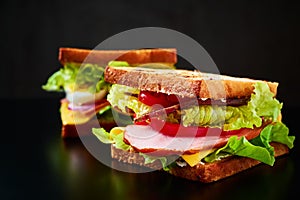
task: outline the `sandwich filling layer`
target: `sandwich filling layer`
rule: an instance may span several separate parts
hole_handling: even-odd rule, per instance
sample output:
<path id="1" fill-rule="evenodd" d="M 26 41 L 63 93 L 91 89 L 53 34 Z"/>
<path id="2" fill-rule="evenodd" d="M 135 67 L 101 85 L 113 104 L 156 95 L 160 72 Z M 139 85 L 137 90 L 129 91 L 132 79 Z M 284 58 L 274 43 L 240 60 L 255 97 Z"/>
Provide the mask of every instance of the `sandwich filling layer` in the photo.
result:
<path id="1" fill-rule="evenodd" d="M 62 99 L 60 109 L 61 117 L 63 125 L 78 124 L 83 124 L 87 122 L 92 119 L 95 115 L 95 113 L 100 115 L 106 111 L 110 109 L 110 105 L 108 101 L 106 101 L 106 96 L 109 90 L 110 84 L 105 82 L 103 76 L 104 68 L 96 64 L 85 64 L 69 63 L 65 63 L 64 67 L 62 68 L 51 76 L 43 87 L 46 91 L 62 92 L 66 92 L 66 98 Z"/>
<path id="2" fill-rule="evenodd" d="M 181 156 L 179 160 L 188 163 L 191 167 L 202 162 L 212 162 L 230 156 L 239 156 L 251 158 L 270 165 L 275 163 L 274 149 L 269 142 L 278 142 L 292 148 L 295 137 L 289 135 L 289 130 L 280 120 L 282 104 L 274 96 L 270 90 L 267 83 L 261 82 L 256 82 L 254 86 L 253 94 L 248 98 L 246 103 L 232 106 L 216 105 L 205 105 L 196 103 L 182 105 L 179 100 L 169 96 L 165 96 L 166 100 L 162 101 L 161 95 L 158 99 L 142 97 L 143 92 L 131 87 L 120 85 L 113 85 L 107 98 L 113 108 L 125 113 L 133 113 L 133 122 L 125 128 L 116 127 L 109 133 L 102 129 L 93 129 L 93 133 L 103 142 L 112 144 L 117 148 L 122 149 L 127 151 L 131 149 L 144 156 L 146 162 L 153 162 L 158 159 L 167 170 L 169 165 L 168 156 L 175 155 Z"/>
<path id="3" fill-rule="evenodd" d="M 168 122 L 177 124 L 179 123 L 186 127 L 189 126 L 201 126 L 218 127 L 227 130 L 236 130 L 242 128 L 250 128 L 259 127 L 262 125 L 263 119 L 270 119 L 275 122 L 279 116 L 282 105 L 277 99 L 273 97 L 274 95 L 269 89 L 268 85 L 259 81 L 255 86 L 254 92 L 245 105 L 233 106 L 215 105 L 217 104 L 207 105 L 199 104 L 199 100 L 185 99 L 180 99 L 175 96 L 167 96 L 165 100 L 163 99 L 161 94 L 158 94 L 158 99 L 152 98 L 151 100 L 141 97 L 143 92 L 131 87 L 115 84 L 111 88 L 107 98 L 113 108 L 115 108 L 125 113 L 134 113 L 134 120 L 139 121 L 154 116 L 161 118 Z"/>

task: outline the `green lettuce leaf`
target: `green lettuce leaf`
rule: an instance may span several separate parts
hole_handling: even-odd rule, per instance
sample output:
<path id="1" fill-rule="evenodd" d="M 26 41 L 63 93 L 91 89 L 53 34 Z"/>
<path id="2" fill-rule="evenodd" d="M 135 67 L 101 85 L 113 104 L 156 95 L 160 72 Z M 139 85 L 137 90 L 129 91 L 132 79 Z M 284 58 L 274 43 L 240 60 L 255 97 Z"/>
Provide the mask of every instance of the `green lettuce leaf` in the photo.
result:
<path id="1" fill-rule="evenodd" d="M 111 106 L 109 105 L 107 106 L 106 106 L 102 108 L 98 111 L 98 115 L 99 113 L 100 115 L 111 109 Z"/>
<path id="2" fill-rule="evenodd" d="M 262 120 L 260 116 L 257 115 L 253 109 L 248 107 L 247 105 L 243 106 L 235 107 L 230 106 L 224 107 L 226 106 L 219 106 L 203 105 L 201 106 L 194 106 L 190 108 L 183 110 L 183 114 L 182 119 L 184 126 L 192 126 L 190 125 L 199 126 L 222 127 L 223 124 L 223 130 L 236 130 L 242 128 L 253 128 L 254 125 L 258 127 L 262 125 Z"/>
<path id="3" fill-rule="evenodd" d="M 263 82 L 258 82 L 253 86 L 255 86 L 254 93 L 251 95 L 251 99 L 248 103 L 248 107 L 254 110 L 255 110 L 256 114 L 259 116 L 269 117 L 273 119 L 273 121 L 277 121 L 278 116 L 282 107 L 282 103 L 281 103 L 275 98 L 273 93 L 271 92 L 267 83 Z"/>
<path id="4" fill-rule="evenodd" d="M 161 163 L 163 168 L 167 168 L 168 164 L 168 162 L 167 157 L 151 156 L 143 153 L 139 153 L 139 155 L 143 156 L 145 160 L 145 164 L 149 164 L 155 162 L 157 160 L 159 160 Z"/>
<path id="5" fill-rule="evenodd" d="M 274 99 L 274 94 L 270 90 L 268 84 L 264 82 L 256 82 L 254 85 L 254 92 L 251 97 L 247 105 L 236 107 L 229 106 L 225 107 L 207 105 L 203 106 L 195 106 L 185 110 L 182 118 L 183 120 L 183 125 L 188 126 L 192 125 L 201 126 L 212 126 L 219 127 L 223 126 L 223 130 L 237 130 L 241 128 L 254 128 L 254 126 L 259 127 L 262 125 L 262 117 L 268 118 L 272 118 L 272 121 L 277 121 L 278 116 L 282 107 L 282 103 L 280 103 L 275 97 Z"/>
<path id="6" fill-rule="evenodd" d="M 107 99 L 113 107 L 117 107 L 119 109 L 124 113 L 127 113 L 127 108 L 131 109 L 136 113 L 136 117 L 142 116 L 142 115 L 150 112 L 151 107 L 144 104 L 138 100 L 137 95 L 139 94 L 139 90 L 138 89 L 122 85 L 115 84 L 114 83 L 110 89 L 108 96 L 107 94 Z"/>
<path id="7" fill-rule="evenodd" d="M 276 142 L 281 143 L 287 145 L 290 149 L 293 148 L 293 144 L 295 139 L 295 136 L 289 136 L 289 130 L 287 126 L 281 122 L 277 122 L 274 124 L 270 124 L 264 128 L 261 132 L 259 136 L 251 140 L 251 143 L 255 145 L 263 146 L 267 148 L 274 148 L 268 143 L 272 142 Z"/>
<path id="8" fill-rule="evenodd" d="M 128 67 L 131 66 L 127 63 L 129 62 L 124 61 L 111 61 L 107 64 L 110 66 L 119 67 Z"/>
<path id="9" fill-rule="evenodd" d="M 271 134 L 271 141 L 281 143 L 286 145 L 291 149 L 292 149 L 294 145 L 295 136 L 288 136 L 289 132 L 288 126 L 287 128 L 283 123 L 277 123 L 272 127 Z"/>
<path id="10" fill-rule="evenodd" d="M 92 128 L 92 132 L 102 143 L 109 144 L 114 144 L 116 148 L 121 149 L 125 151 L 127 151 L 130 149 L 130 145 L 128 145 L 123 141 L 124 133 L 122 130 L 117 133 L 113 133 L 113 131 L 112 130 L 109 134 L 104 128 Z M 117 128 L 121 129 L 120 127 Z"/>
<path id="11" fill-rule="evenodd" d="M 212 162 L 220 159 L 230 155 L 234 155 L 251 158 L 258 160 L 267 164 L 272 165 L 274 164 L 275 159 L 266 148 L 258 146 L 256 146 L 250 143 L 245 137 L 241 137 L 239 140 L 237 136 L 234 136 L 230 137 L 226 145 L 223 147 L 217 150 L 213 153 L 203 159 L 207 162 Z"/>
<path id="12" fill-rule="evenodd" d="M 262 125 L 262 121 L 261 116 L 258 115 L 253 107 L 249 106 L 250 104 L 246 105 L 237 107 L 232 107 L 228 106 L 226 109 L 226 111 L 230 117 L 229 117 L 226 119 L 224 124 L 223 127 L 224 130 L 237 130 L 241 128 L 254 128 L 254 126 L 259 127 Z"/>
<path id="13" fill-rule="evenodd" d="M 92 128 L 92 132 L 101 142 L 106 144 L 110 144 L 114 143 L 114 139 L 110 136 L 110 132 L 109 134 L 104 128 Z"/>
<path id="14" fill-rule="evenodd" d="M 81 65 L 73 63 L 66 63 L 64 67 L 60 69 L 51 76 L 48 79 L 46 84 L 41 87 L 47 91 L 55 91 L 59 92 L 69 90 L 79 89 L 83 89 L 93 93 L 98 92 L 103 89 L 109 90 L 110 85 L 104 81 L 103 72 L 104 74 L 104 68 L 99 66 L 95 64 L 85 64 Z"/>
<path id="15" fill-rule="evenodd" d="M 72 84 L 74 84 L 74 81 L 78 72 L 79 67 L 78 65 L 69 63 L 70 64 L 66 64 L 63 68 L 61 68 L 51 76 L 48 79 L 46 84 L 42 86 L 43 89 L 49 91 L 64 91 L 66 87 Z"/>
<path id="16" fill-rule="evenodd" d="M 204 158 L 205 162 L 212 162 L 228 156 L 234 155 L 251 158 L 267 164 L 272 166 L 275 161 L 274 152 L 274 148 L 270 144 L 270 142 L 278 142 L 284 144 L 286 144 L 289 148 L 293 148 L 293 143 L 296 137 L 292 136 L 288 136 L 288 129 L 282 122 L 278 122 L 274 124 L 270 124 L 264 128 L 261 132 L 259 136 L 249 141 L 244 137 L 242 137 L 239 139 L 235 136 L 230 137 L 226 145 Z"/>

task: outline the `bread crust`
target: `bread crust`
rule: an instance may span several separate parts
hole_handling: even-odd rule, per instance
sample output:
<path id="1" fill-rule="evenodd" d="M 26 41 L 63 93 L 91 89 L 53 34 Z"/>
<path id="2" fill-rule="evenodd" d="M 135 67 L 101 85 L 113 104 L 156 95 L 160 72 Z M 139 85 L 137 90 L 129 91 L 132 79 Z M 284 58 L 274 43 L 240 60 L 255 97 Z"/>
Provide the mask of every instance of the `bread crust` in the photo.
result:
<path id="1" fill-rule="evenodd" d="M 115 148 L 112 144 L 111 147 L 111 154 L 112 158 L 117 160 L 120 162 L 128 163 L 129 164 L 133 164 L 150 168 L 158 170 L 162 168 L 161 162 L 158 160 L 157 160 L 152 163 L 145 164 L 145 160 L 144 157 L 135 152 L 132 148 L 128 151 L 126 151 L 119 149 Z"/>
<path id="2" fill-rule="evenodd" d="M 97 64 L 105 66 L 108 62 L 113 60 L 122 61 L 126 61 L 130 64 L 133 65 L 145 63 L 156 62 L 174 64 L 177 62 L 177 53 L 176 49 L 172 48 L 156 49 L 151 49 L 129 50 L 94 50 L 74 48 L 65 48 L 61 47 L 63 48 L 59 48 L 59 62 L 63 65 L 69 62 L 80 63 L 84 63 L 82 62 Z"/>
<path id="3" fill-rule="evenodd" d="M 253 167 L 261 163 L 261 162 L 250 158 L 235 156 L 234 156 L 211 163 L 200 163 L 191 168 L 189 165 L 183 167 L 177 166 L 172 167 L 168 172 L 173 175 L 179 177 L 186 179 L 208 183 L 220 180 L 238 173 Z M 111 144 L 111 154 L 113 158 L 125 163 L 134 164 L 147 167 L 154 169 L 160 169 L 162 168 L 161 164 L 158 160 L 153 163 L 149 164 L 144 164 L 144 158 L 137 153 L 125 151 L 117 149 Z M 289 149 L 286 145 L 274 142 L 270 143 L 274 147 L 275 153 L 275 158 L 289 153 Z"/>
<path id="4" fill-rule="evenodd" d="M 195 97 L 215 99 L 228 98 L 239 98 L 250 97 L 254 89 L 253 84 L 259 81 L 266 82 L 274 96 L 276 96 L 278 84 L 277 82 L 273 82 L 261 80 L 256 80 L 248 78 L 230 77 L 232 76 L 221 75 L 206 73 L 200 73 L 199 71 L 163 69 L 150 69 L 140 68 L 118 67 L 107 66 L 105 70 L 105 81 L 114 84 L 120 84 L 148 91 L 165 93 L 168 94 L 174 94 L 183 97 Z"/>

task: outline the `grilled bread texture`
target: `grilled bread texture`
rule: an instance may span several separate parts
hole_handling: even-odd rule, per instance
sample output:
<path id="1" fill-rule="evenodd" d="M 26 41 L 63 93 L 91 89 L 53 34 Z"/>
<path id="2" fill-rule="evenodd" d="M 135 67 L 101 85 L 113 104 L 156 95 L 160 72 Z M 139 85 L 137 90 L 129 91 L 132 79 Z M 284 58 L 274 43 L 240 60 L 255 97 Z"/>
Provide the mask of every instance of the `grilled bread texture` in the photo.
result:
<path id="1" fill-rule="evenodd" d="M 278 84 L 277 82 L 273 82 L 261 80 L 256 80 L 248 78 L 231 77 L 231 76 L 213 74 L 196 71 L 176 69 L 178 70 L 166 69 L 135 68 L 125 67 L 117 67 L 107 66 L 105 70 L 105 81 L 114 84 L 124 85 L 136 88 L 143 91 L 147 91 L 177 95 L 181 97 L 200 98 L 220 99 L 225 98 L 241 98 L 250 97 L 253 92 L 254 88 L 253 84 L 259 81 L 267 82 L 268 85 L 272 93 L 276 96 Z"/>

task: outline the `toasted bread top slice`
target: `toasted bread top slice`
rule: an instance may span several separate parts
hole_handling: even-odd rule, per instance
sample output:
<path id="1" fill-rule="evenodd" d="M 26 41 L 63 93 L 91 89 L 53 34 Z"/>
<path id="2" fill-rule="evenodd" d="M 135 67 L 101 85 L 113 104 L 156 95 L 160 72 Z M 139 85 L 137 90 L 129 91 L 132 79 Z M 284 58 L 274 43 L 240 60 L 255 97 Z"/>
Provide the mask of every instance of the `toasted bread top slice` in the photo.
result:
<path id="1" fill-rule="evenodd" d="M 134 65 L 144 63 L 164 63 L 173 64 L 177 63 L 177 52 L 175 48 L 149 49 L 127 50 L 93 50 L 74 48 L 59 48 L 59 62 L 63 65 L 69 62 L 80 63 L 84 63 L 82 62 L 97 64 L 106 66 L 108 62 L 113 60 L 120 61 L 127 61 L 130 65 Z"/>
<path id="2" fill-rule="evenodd" d="M 278 83 L 261 80 L 256 80 L 248 78 L 243 78 L 207 73 L 203 73 L 198 71 L 184 70 L 179 69 L 175 70 L 169 69 L 157 69 L 143 68 L 117 67 L 107 66 L 105 70 L 105 81 L 114 84 L 120 84 L 136 88 L 143 91 L 150 91 L 177 95 L 181 97 L 193 97 L 214 99 L 231 98 L 241 98 L 250 97 L 254 89 L 253 83 L 260 81 L 266 82 L 274 96 L 276 95 Z"/>

